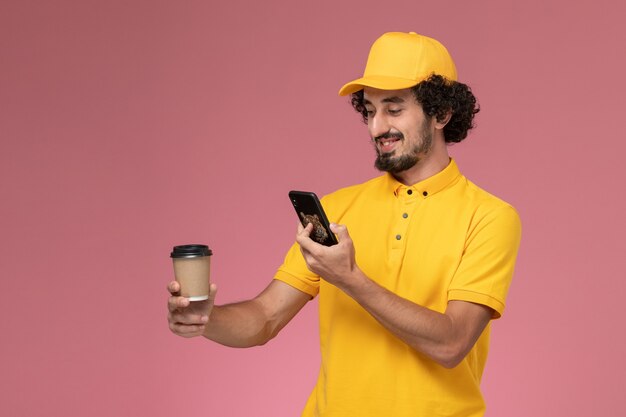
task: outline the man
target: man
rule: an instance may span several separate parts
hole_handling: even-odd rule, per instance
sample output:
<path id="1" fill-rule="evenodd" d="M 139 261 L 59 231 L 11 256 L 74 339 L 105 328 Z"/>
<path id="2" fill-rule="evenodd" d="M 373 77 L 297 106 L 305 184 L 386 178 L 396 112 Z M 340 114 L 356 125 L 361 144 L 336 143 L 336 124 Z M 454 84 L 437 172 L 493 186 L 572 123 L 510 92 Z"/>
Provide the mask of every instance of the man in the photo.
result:
<path id="1" fill-rule="evenodd" d="M 339 95 L 352 94 L 352 103 L 366 123 L 377 154 L 375 166 L 386 173 L 367 182 L 330 193 L 322 201 L 340 243 L 330 247 L 319 245 L 308 237 L 313 226 L 299 227 L 295 243 L 268 287 L 253 300 L 222 306 L 213 306 L 217 288 L 212 284 L 208 312 L 199 314 L 190 311 L 188 299 L 177 296 L 178 285 L 170 282 L 169 321 L 172 332 L 186 337 L 202 335 L 224 345 L 243 347 L 263 344 L 272 339 L 311 298 L 319 295 L 321 352 L 322 360 L 318 381 L 301 415 L 334 417 L 429 416 L 483 416 L 485 408 L 479 386 L 487 355 L 490 320 L 501 316 L 513 272 L 520 236 L 520 218 L 511 206 L 475 186 L 465 178 L 447 152 L 447 143 L 464 140 L 478 110 L 469 87 L 456 81 L 456 68 L 447 50 L 438 41 L 413 33 L 386 33 L 373 44 L 363 77 L 344 85 Z"/>

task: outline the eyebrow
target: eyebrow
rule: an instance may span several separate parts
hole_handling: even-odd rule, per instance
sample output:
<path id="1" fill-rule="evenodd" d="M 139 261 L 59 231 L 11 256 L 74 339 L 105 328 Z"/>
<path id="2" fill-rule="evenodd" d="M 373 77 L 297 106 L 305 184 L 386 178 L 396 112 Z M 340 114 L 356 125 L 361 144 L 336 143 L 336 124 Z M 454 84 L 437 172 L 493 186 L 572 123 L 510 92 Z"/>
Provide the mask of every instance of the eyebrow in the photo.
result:
<path id="1" fill-rule="evenodd" d="M 392 97 L 387 97 L 382 100 L 381 102 L 384 103 L 394 103 L 398 104 L 406 102 L 405 101 L 402 97 L 396 96 L 390 96 Z M 365 99 L 364 100 L 364 104 L 372 104 L 369 100 Z"/>

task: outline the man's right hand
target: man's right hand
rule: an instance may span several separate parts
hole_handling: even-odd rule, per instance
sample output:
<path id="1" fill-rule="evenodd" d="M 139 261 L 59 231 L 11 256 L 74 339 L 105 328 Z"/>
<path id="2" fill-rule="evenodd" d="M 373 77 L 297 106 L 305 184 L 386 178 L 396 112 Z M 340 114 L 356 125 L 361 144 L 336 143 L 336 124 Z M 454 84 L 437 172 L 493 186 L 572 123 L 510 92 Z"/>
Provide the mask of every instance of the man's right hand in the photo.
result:
<path id="1" fill-rule="evenodd" d="M 180 287 L 179 283 L 175 281 L 171 281 L 167 287 L 170 294 L 168 301 L 168 317 L 169 327 L 172 332 L 177 335 L 187 338 L 204 335 L 205 327 L 209 320 L 217 291 L 217 287 L 214 283 L 210 285 L 208 300 L 190 302 L 188 298 L 180 296 Z"/>

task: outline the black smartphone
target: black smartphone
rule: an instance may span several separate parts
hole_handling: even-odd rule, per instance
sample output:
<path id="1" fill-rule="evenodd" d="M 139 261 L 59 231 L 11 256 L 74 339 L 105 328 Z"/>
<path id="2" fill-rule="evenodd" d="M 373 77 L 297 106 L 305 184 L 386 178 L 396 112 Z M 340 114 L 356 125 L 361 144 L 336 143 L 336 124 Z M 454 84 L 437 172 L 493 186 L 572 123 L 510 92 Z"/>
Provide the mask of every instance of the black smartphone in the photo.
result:
<path id="1" fill-rule="evenodd" d="M 306 227 L 309 223 L 313 223 L 314 228 L 310 236 L 314 241 L 327 246 L 331 246 L 338 243 L 336 237 L 331 231 L 327 217 L 316 194 L 312 192 L 298 191 L 289 191 L 290 200 L 303 226 Z"/>

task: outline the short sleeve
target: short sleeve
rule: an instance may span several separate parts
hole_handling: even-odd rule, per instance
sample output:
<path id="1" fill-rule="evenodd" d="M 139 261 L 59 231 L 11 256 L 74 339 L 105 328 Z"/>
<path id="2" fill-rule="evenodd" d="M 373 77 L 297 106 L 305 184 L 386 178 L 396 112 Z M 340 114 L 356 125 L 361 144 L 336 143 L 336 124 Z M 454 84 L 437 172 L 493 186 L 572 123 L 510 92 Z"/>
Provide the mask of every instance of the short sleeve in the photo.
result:
<path id="1" fill-rule="evenodd" d="M 488 306 L 494 310 L 494 318 L 499 318 L 503 314 L 506 298 L 512 279 L 516 260 L 521 238 L 521 224 L 519 216 L 513 207 L 507 205 L 484 213 L 476 213 L 468 234 L 462 258 L 449 286 L 448 300 L 458 300 L 467 301 Z"/>
<path id="2" fill-rule="evenodd" d="M 286 255 L 283 263 L 278 269 L 273 279 L 280 280 L 297 289 L 313 297 L 317 295 L 319 291 L 319 285 L 320 277 L 309 270 L 303 257 L 298 243 L 294 243 Z"/>

